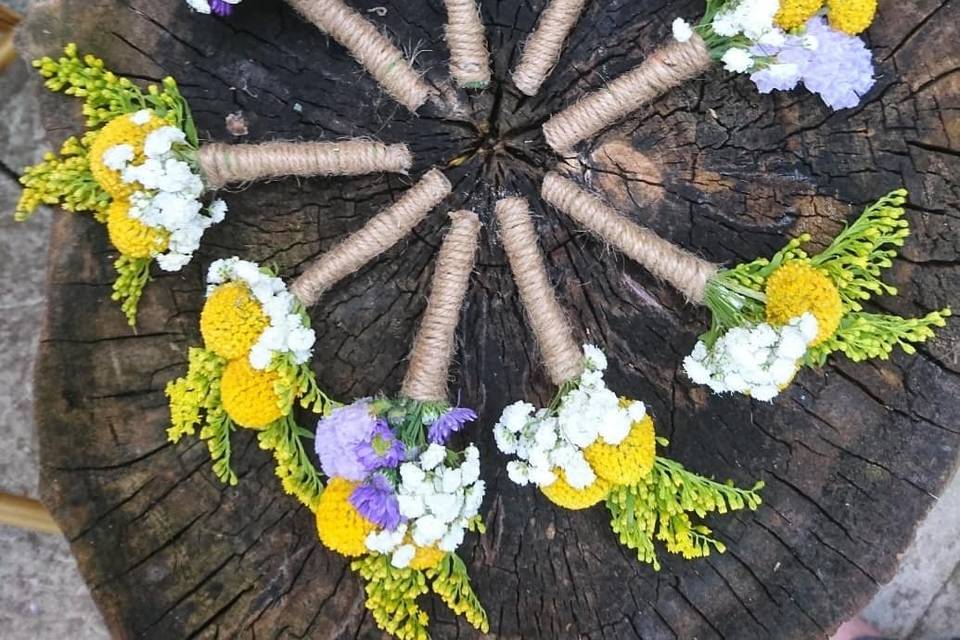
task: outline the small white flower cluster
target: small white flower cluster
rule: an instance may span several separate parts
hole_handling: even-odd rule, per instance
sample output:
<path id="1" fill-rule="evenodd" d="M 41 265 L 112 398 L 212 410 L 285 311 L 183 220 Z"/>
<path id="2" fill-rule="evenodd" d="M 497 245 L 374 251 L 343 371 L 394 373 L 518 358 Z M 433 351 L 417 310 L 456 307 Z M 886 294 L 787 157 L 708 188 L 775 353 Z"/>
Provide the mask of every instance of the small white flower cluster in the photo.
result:
<path id="1" fill-rule="evenodd" d="M 720 337 L 710 350 L 701 340 L 696 344 L 692 354 L 684 359 L 684 371 L 696 384 L 705 384 L 718 394 L 730 392 L 743 393 L 761 401 L 770 401 L 793 379 L 808 348 L 818 334 L 817 321 L 812 314 L 806 313 L 783 326 L 775 328 L 765 322 L 753 327 L 737 327 L 729 330 Z"/>
<path id="2" fill-rule="evenodd" d="M 282 279 L 267 274 L 255 263 L 234 257 L 217 260 L 210 265 L 207 278 L 207 296 L 211 295 L 218 286 L 226 282 L 237 281 L 245 283 L 271 323 L 262 333 L 250 352 L 249 361 L 255 369 L 264 370 L 277 354 L 291 354 L 294 364 L 302 364 L 310 360 L 315 339 L 315 333 L 299 312 L 295 296 L 288 291 Z"/>
<path id="3" fill-rule="evenodd" d="M 716 35 L 731 38 L 742 36 L 751 42 L 751 48 L 736 46 L 729 48 L 721 58 L 726 70 L 736 73 L 746 73 L 757 69 L 758 65 L 752 45 L 779 47 L 785 43 L 787 34 L 773 23 L 780 6 L 779 0 L 738 0 L 730 3 L 715 15 L 710 27 Z M 693 32 L 691 25 L 681 18 L 677 18 L 672 25 L 675 39 L 684 43 L 689 40 Z"/>
<path id="4" fill-rule="evenodd" d="M 408 566 L 416 551 L 415 546 L 436 548 L 442 551 L 453 552 L 462 544 L 469 522 L 478 515 L 485 492 L 485 483 L 480 478 L 479 450 L 471 443 L 464 451 L 465 460 L 457 467 L 449 466 L 444 462 L 448 453 L 443 445 L 430 444 L 417 460 L 403 463 L 399 468 L 400 482 L 397 491 L 400 515 L 406 520 L 392 531 L 384 530 L 369 534 L 365 540 L 366 547 L 374 552 L 391 555 L 391 563 L 399 569 Z"/>
<path id="5" fill-rule="evenodd" d="M 202 213 L 204 206 L 200 199 L 204 190 L 202 179 L 189 163 L 177 157 L 177 147 L 185 144 L 185 133 L 177 127 L 163 126 L 149 133 L 144 142 L 144 161 L 140 164 L 131 164 L 135 157 L 135 149 L 129 144 L 118 144 L 103 152 L 102 160 L 105 166 L 119 172 L 124 183 L 137 184 L 143 188 L 131 195 L 128 216 L 150 227 L 165 230 L 170 234 L 166 252 L 155 257 L 160 268 L 167 271 L 178 271 L 191 260 L 206 229 L 224 219 L 227 207 L 224 201 L 217 199 L 209 207 L 206 214 Z M 132 122 L 142 126 L 151 120 L 151 113 L 147 110 L 141 110 L 129 116 Z"/>
<path id="6" fill-rule="evenodd" d="M 548 486 L 556 480 L 555 468 L 562 469 L 566 480 L 573 488 L 582 489 L 596 482 L 596 476 L 583 454 L 583 450 L 599 439 L 610 445 L 618 445 L 629 434 L 633 424 L 646 416 L 646 408 L 642 402 L 633 402 L 626 407 L 621 407 L 619 397 L 606 386 L 602 375 L 608 364 L 604 355 L 596 346 L 584 345 L 586 367 L 576 387 L 563 396 L 556 412 L 545 409 L 536 410 L 532 404 L 522 401 L 507 406 L 494 428 L 495 440 L 500 451 L 509 455 L 515 455 L 520 459 L 507 463 L 508 478 L 520 485 L 531 483 L 540 486 Z"/>

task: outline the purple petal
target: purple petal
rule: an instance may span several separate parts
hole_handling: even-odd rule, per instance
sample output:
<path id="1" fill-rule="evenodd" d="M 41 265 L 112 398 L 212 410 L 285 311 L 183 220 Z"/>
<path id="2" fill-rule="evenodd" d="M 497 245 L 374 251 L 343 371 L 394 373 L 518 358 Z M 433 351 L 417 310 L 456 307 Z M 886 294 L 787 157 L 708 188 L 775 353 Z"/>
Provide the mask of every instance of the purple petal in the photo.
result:
<path id="1" fill-rule="evenodd" d="M 401 521 L 398 499 L 390 482 L 381 475 L 375 475 L 367 482 L 356 487 L 350 497 L 350 502 L 364 518 L 387 530 L 397 529 Z"/>
<path id="2" fill-rule="evenodd" d="M 478 416 L 473 410 L 465 407 L 455 407 L 450 409 L 440 416 L 430 427 L 428 431 L 428 438 L 431 443 L 441 444 L 445 444 L 452 434 L 461 430 L 466 422 L 475 421 Z"/>

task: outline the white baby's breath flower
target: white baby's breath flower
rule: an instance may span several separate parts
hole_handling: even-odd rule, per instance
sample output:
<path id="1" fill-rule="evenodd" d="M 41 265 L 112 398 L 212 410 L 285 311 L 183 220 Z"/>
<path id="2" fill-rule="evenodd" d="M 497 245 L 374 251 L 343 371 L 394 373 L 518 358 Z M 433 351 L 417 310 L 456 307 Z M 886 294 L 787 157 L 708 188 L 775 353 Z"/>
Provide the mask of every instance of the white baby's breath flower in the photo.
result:
<path id="1" fill-rule="evenodd" d="M 508 478 L 517 485 L 525 486 L 530 482 L 529 467 L 526 463 L 514 460 L 507 463 L 506 469 L 507 469 Z"/>
<path id="2" fill-rule="evenodd" d="M 391 565 L 396 568 L 400 569 L 405 568 L 409 565 L 416 553 L 416 548 L 412 545 L 406 544 L 398 547 L 391 556 Z"/>
<path id="3" fill-rule="evenodd" d="M 674 20 L 672 24 L 672 32 L 675 39 L 680 42 L 685 42 L 689 41 L 693 34 L 693 30 L 690 24 L 685 20 L 679 17 Z"/>
<path id="4" fill-rule="evenodd" d="M 169 126 L 163 126 L 150 132 L 146 137 L 144 143 L 144 154 L 150 158 L 163 156 L 169 152 L 175 144 L 183 144 L 187 141 L 184 132 L 177 127 Z"/>
<path id="5" fill-rule="evenodd" d="M 101 157 L 101 161 L 106 167 L 115 171 L 121 171 L 135 158 L 135 152 L 133 146 L 129 144 L 123 143 L 111 147 L 104 151 Z"/>
<path id="6" fill-rule="evenodd" d="M 446 458 L 446 448 L 442 445 L 435 443 L 431 443 L 424 452 L 420 455 L 420 466 L 423 470 L 427 471 L 432 469 L 441 463 Z"/>
<path id="7" fill-rule="evenodd" d="M 130 116 L 130 120 L 135 124 L 139 126 L 147 124 L 152 118 L 152 114 L 149 110 L 145 109 L 141 109 L 134 113 Z"/>
<path id="8" fill-rule="evenodd" d="M 587 344 L 583 346 L 584 355 L 588 366 L 596 370 L 602 371 L 606 370 L 608 363 L 605 354 L 597 346 Z"/>
<path id="9" fill-rule="evenodd" d="M 744 73 L 750 70 L 753 66 L 753 59 L 748 50 L 738 47 L 734 47 L 727 50 L 722 57 L 721 60 L 724 64 L 726 70 L 735 73 Z"/>

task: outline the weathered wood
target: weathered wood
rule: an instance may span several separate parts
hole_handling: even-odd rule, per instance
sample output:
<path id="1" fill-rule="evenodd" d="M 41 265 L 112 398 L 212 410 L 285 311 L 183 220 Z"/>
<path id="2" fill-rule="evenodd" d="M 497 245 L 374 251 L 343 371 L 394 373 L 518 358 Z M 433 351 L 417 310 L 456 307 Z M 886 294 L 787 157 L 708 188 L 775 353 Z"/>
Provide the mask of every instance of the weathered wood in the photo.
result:
<path id="1" fill-rule="evenodd" d="M 960 352 L 955 322 L 915 357 L 861 365 L 835 360 L 821 372 L 808 371 L 773 405 L 710 396 L 684 379 L 677 366 L 705 324 L 705 314 L 538 203 L 538 181 L 554 160 L 538 130 L 548 115 L 636 64 L 666 36 L 675 11 L 692 18 L 703 4 L 628 0 L 591 3 L 539 96 L 525 99 L 505 80 L 543 2 L 482 2 L 496 79 L 484 94 L 459 94 L 470 115 L 459 122 L 410 114 L 386 97 L 344 52 L 278 1 L 245 0 L 229 21 L 193 15 L 177 0 L 47 0 L 24 26 L 22 48 L 28 55 L 53 54 L 68 40 L 100 55 L 117 71 L 153 80 L 168 72 L 179 79 L 205 137 L 232 141 L 224 116 L 239 111 L 249 132 L 241 141 L 369 136 L 410 144 L 417 160 L 413 176 L 468 154 L 469 161 L 447 171 L 456 188 L 448 207 L 481 211 L 487 225 L 462 325 L 457 375 L 464 403 L 481 407 L 484 428 L 473 431 L 485 458 L 487 534 L 470 537 L 462 550 L 497 637 L 810 639 L 827 635 L 891 576 L 916 524 L 954 470 L 960 443 Z M 103 230 L 86 216 L 59 216 L 50 261 L 50 308 L 36 379 L 45 502 L 65 532 L 113 632 L 120 638 L 380 637 L 361 604 L 361 586 L 343 560 L 318 546 L 311 515 L 281 493 L 266 456 L 247 432 L 234 438 L 239 487 L 226 489 L 210 473 L 202 443 L 167 444 L 164 383 L 184 371 L 187 346 L 197 343 L 203 271 L 212 259 L 234 254 L 280 266 L 286 278 L 397 197 L 410 179 L 387 176 L 280 181 L 229 194 L 229 219 L 208 234 L 199 259 L 181 274 L 158 276 L 142 300 L 139 331 L 133 334 L 109 297 L 113 255 Z M 879 65 L 879 84 L 860 108 L 833 115 L 807 93 L 759 97 L 748 81 L 717 70 L 666 96 L 596 143 L 613 142 L 588 162 L 590 180 L 644 224 L 715 261 L 732 261 L 773 252 L 788 233 L 806 231 L 824 239 L 868 201 L 902 183 L 911 189 L 913 235 L 889 278 L 900 286 L 902 297 L 877 302 L 884 309 L 913 314 L 957 301 L 960 145 L 959 0 L 883 1 L 870 37 Z M 606 511 L 565 512 L 508 481 L 488 428 L 507 401 L 550 394 L 501 250 L 491 239 L 492 203 L 506 192 L 524 194 L 534 207 L 553 279 L 581 337 L 606 345 L 615 388 L 647 401 L 672 456 L 694 469 L 747 484 L 759 476 L 768 483 L 760 511 L 710 519 L 730 551 L 696 563 L 667 558 L 660 574 L 638 564 L 609 531 Z M 446 217 L 438 213 L 419 226 L 413 238 L 329 293 L 312 314 L 318 337 L 316 365 L 322 385 L 344 399 L 399 387 Z M 434 83 L 447 80 L 441 0 L 350 0 L 405 46 L 423 49 L 415 61 Z M 45 93 L 42 102 L 52 140 L 79 128 L 78 105 Z M 430 606 L 436 638 L 476 636 L 441 605 Z"/>

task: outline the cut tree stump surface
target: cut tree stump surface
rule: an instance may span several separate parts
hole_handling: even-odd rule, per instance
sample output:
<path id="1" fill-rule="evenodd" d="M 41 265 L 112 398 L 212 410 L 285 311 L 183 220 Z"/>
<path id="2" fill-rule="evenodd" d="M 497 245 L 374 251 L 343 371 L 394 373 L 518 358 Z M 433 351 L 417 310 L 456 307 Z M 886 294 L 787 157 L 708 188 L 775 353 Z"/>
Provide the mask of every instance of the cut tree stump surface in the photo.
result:
<path id="1" fill-rule="evenodd" d="M 673 16 L 696 17 L 702 2 L 592 1 L 538 97 L 525 98 L 506 80 L 545 0 L 482 2 L 496 79 L 483 94 L 459 93 L 461 114 L 427 109 L 415 117 L 389 99 L 341 48 L 276 0 L 245 0 L 230 20 L 195 15 L 180 0 L 49 0 L 36 7 L 20 34 L 25 56 L 55 55 L 67 41 L 104 58 L 110 69 L 148 81 L 174 74 L 193 109 L 201 136 L 214 141 L 307 140 L 365 136 L 409 144 L 417 157 L 412 177 L 439 165 L 455 183 L 455 194 L 401 245 L 327 294 L 311 314 L 318 337 L 314 365 L 323 388 L 342 399 L 398 390 L 449 209 L 475 208 L 487 224 L 461 327 L 453 393 L 483 416 L 472 432 L 484 459 L 486 535 L 469 535 L 462 551 L 497 638 L 811 638 L 827 636 L 894 574 L 899 553 L 955 469 L 960 441 L 960 354 L 955 321 L 915 356 L 857 365 L 836 357 L 821 371 L 806 370 L 773 405 L 712 395 L 684 379 L 679 364 L 707 323 L 707 315 L 543 205 L 537 196 L 541 176 L 557 163 L 538 130 L 547 116 L 634 65 L 667 37 Z M 396 198 L 413 178 L 376 176 L 279 181 L 225 194 L 230 210 L 226 221 L 208 232 L 196 260 L 180 274 L 159 274 L 143 296 L 138 331 L 131 331 L 110 295 L 114 254 L 103 228 L 87 216 L 58 215 L 50 258 L 50 303 L 36 379 L 44 499 L 73 545 L 82 572 L 115 636 L 134 638 L 380 638 L 364 608 L 362 586 L 344 559 L 320 547 L 311 514 L 279 489 L 269 456 L 245 430 L 233 437 L 239 487 L 225 488 L 211 473 L 204 443 L 167 443 L 165 384 L 185 371 L 188 346 L 200 344 L 198 317 L 204 298 L 203 274 L 212 259 L 234 255 L 277 265 L 286 279 Z M 833 114 L 806 91 L 759 97 L 749 80 L 716 69 L 672 92 L 583 149 L 587 181 L 635 219 L 711 260 L 733 262 L 771 254 L 793 233 L 826 240 L 867 203 L 901 184 L 910 189 L 913 234 L 888 278 L 902 295 L 875 301 L 882 310 L 915 315 L 958 301 L 960 130 L 960 0 L 885 1 L 869 36 L 878 66 L 878 85 L 858 108 Z M 580 338 L 605 346 L 613 389 L 646 401 L 672 457 L 700 472 L 746 485 L 761 477 L 767 484 L 760 510 L 708 518 L 729 552 L 688 563 L 664 553 L 661 572 L 639 563 L 610 530 L 607 510 L 562 511 L 533 490 L 509 483 L 490 430 L 504 404 L 520 398 L 543 402 L 552 394 L 492 226 L 493 201 L 502 194 L 522 194 L 532 203 L 554 281 Z M 447 81 L 441 0 L 349 0 L 409 51 L 434 84 Z M 78 100 L 42 92 L 44 120 L 54 143 L 81 129 Z M 426 601 L 435 638 L 476 637 L 476 633 L 436 601 Z M 225 117 L 236 112 L 247 126 L 227 128 Z"/>

